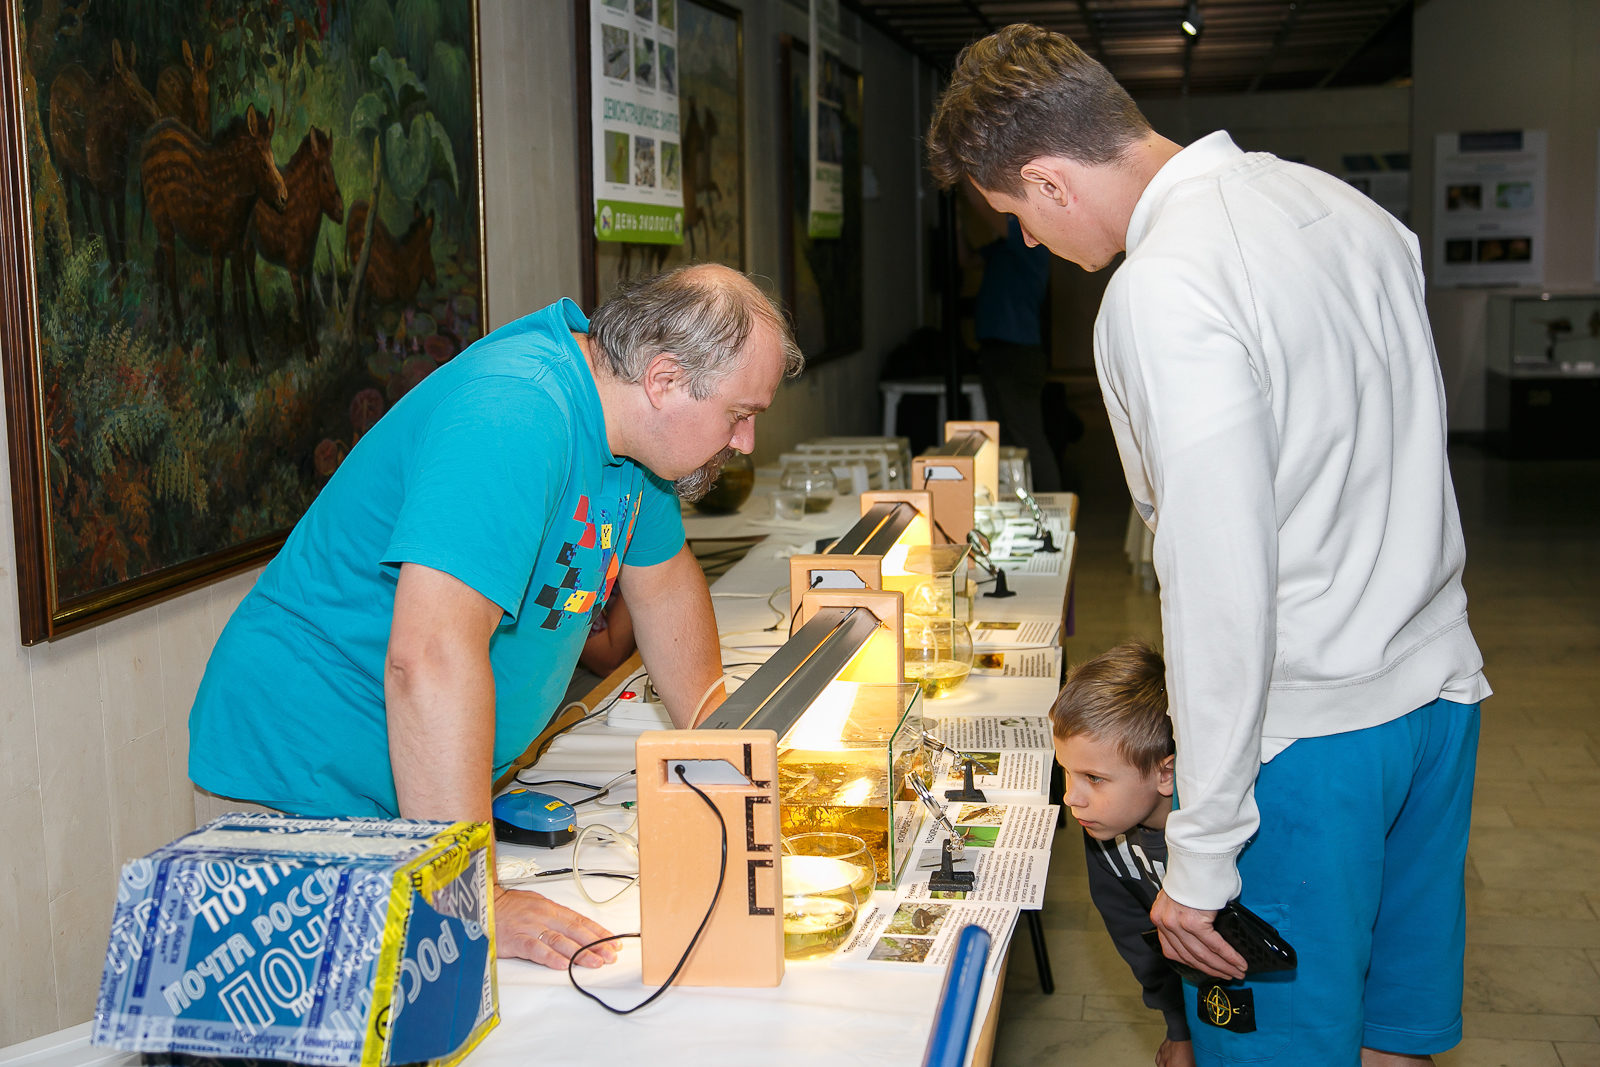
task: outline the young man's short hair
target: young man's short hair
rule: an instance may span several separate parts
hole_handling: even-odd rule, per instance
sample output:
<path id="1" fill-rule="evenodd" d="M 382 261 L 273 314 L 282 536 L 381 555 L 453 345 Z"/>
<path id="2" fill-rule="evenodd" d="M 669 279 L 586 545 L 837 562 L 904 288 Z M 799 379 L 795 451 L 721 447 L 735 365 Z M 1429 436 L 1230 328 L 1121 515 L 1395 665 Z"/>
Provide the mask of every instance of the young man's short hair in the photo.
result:
<path id="1" fill-rule="evenodd" d="M 1070 672 L 1067 681 L 1050 710 L 1053 734 L 1059 740 L 1083 734 L 1114 745 L 1129 764 L 1142 773 L 1152 773 L 1175 749 L 1167 707 L 1164 660 L 1149 644 L 1134 642 L 1115 647 L 1077 666 Z"/>
<path id="2" fill-rule="evenodd" d="M 1103 66 L 1064 35 L 1026 24 L 1013 24 L 966 47 L 937 106 L 928 133 L 929 166 L 937 182 L 947 188 L 968 177 L 983 189 L 1016 196 L 1023 190 L 1020 168 L 1035 158 L 1055 155 L 1093 166 L 1113 162 L 1152 129 L 1132 99 Z"/>

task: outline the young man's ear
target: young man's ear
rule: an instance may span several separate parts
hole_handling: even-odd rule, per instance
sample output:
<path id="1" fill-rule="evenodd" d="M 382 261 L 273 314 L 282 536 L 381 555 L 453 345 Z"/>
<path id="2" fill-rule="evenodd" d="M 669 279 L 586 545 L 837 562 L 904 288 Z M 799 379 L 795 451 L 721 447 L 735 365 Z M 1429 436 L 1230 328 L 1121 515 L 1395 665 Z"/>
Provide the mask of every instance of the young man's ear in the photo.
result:
<path id="1" fill-rule="evenodd" d="M 1169 755 L 1161 763 L 1158 768 L 1158 794 L 1167 797 L 1172 797 L 1175 791 L 1175 755 Z"/>
<path id="2" fill-rule="evenodd" d="M 1024 182 L 1037 189 L 1048 199 L 1060 206 L 1066 206 L 1071 198 L 1072 175 L 1062 161 L 1051 157 L 1039 157 L 1023 165 L 1019 173 Z"/>
<path id="3" fill-rule="evenodd" d="M 653 407 L 659 408 L 673 390 L 682 386 L 684 372 L 682 366 L 672 353 L 662 352 L 653 357 L 647 365 L 640 383 Z"/>

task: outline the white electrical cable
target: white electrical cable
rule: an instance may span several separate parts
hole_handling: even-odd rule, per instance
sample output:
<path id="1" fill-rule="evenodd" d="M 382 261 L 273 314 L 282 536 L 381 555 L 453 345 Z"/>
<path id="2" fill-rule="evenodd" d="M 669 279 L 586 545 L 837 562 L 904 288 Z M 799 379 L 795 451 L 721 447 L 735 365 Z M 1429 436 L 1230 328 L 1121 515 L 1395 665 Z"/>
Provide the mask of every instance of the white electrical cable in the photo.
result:
<path id="1" fill-rule="evenodd" d="M 737 680 L 732 674 L 724 673 L 706 688 L 697 702 L 690 720 L 691 727 L 699 722 L 701 712 L 712 693 L 720 686 L 731 680 Z"/>
<path id="2" fill-rule="evenodd" d="M 776 617 L 776 622 L 768 629 L 775 631 L 788 617 L 788 613 L 777 608 L 773 601 L 778 595 L 790 591 L 786 584 L 775 589 L 767 597 L 768 608 L 773 611 Z"/>
<path id="3" fill-rule="evenodd" d="M 597 899 L 588 892 L 583 881 L 584 873 L 581 862 L 581 849 L 586 839 L 593 833 L 602 832 L 609 836 L 612 842 L 621 845 L 632 856 L 637 867 L 639 852 L 637 839 L 632 832 L 639 821 L 636 813 L 627 829 L 620 831 L 602 823 L 593 823 L 580 830 L 573 844 L 572 881 L 578 892 L 588 903 L 598 906 L 608 903 L 634 887 L 639 882 L 639 875 L 635 872 L 623 887 L 609 897 Z"/>
<path id="4" fill-rule="evenodd" d="M 735 673 L 731 670 L 725 672 L 705 690 L 695 707 L 692 723 L 697 723 L 700 717 L 700 713 L 706 702 L 717 687 L 731 681 L 743 682 L 747 676 Z"/>

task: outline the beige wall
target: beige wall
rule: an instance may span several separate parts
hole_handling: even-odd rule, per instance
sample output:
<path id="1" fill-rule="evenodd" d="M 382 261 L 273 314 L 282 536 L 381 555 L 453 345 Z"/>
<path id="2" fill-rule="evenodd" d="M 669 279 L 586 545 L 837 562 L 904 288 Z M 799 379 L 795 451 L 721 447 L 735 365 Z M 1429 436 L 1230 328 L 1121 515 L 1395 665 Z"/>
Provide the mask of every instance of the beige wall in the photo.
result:
<path id="1" fill-rule="evenodd" d="M 1139 104 L 1157 131 L 1183 145 L 1221 128 L 1227 130 L 1242 150 L 1267 152 L 1300 160 L 1336 175 L 1342 171 L 1342 156 L 1350 153 L 1403 152 L 1409 150 L 1411 91 L 1406 87 L 1367 87 L 1315 91 L 1281 92 L 1140 100 Z"/>
<path id="2" fill-rule="evenodd" d="M 12 524 L 7 495 L 0 526 L 0 1047 L 83 1021 L 92 1015 L 119 865 L 194 826 L 194 811 L 186 774 L 188 709 L 216 635 L 255 577 L 243 575 L 77 635 L 30 649 L 19 647 Z M 483 0 L 481 6 L 488 284 L 492 326 L 580 290 L 571 5 L 564 1 Z M 786 390 L 758 426 L 758 459 L 818 433 L 877 432 L 877 370 L 883 351 L 911 329 L 924 305 L 910 251 L 918 241 L 918 139 L 928 95 L 927 76 L 899 49 L 865 29 L 856 58 L 866 72 L 866 157 L 885 193 L 868 204 L 866 220 L 866 344 L 864 352 L 819 366 Z M 748 261 L 755 272 L 778 277 L 777 33 L 785 28 L 803 35 L 803 18 L 782 3 L 748 0 L 745 29 Z"/>
<path id="3" fill-rule="evenodd" d="M 1419 6 L 1415 16 L 1412 218 L 1426 251 L 1432 244 L 1434 137 L 1442 132 L 1523 128 L 1548 131 L 1548 169 L 1544 264 L 1546 290 L 1595 290 L 1596 134 L 1600 126 L 1600 96 L 1596 80 L 1596 57 L 1600 57 L 1600 4 L 1593 0 L 1435 0 Z M 1488 290 L 1429 288 L 1429 309 L 1444 375 L 1452 431 L 1484 429 L 1485 343 Z"/>
<path id="4" fill-rule="evenodd" d="M 1302 161 L 1334 174 L 1341 174 L 1343 154 L 1401 152 L 1410 150 L 1410 88 L 1376 87 L 1307 92 L 1281 92 L 1145 99 L 1137 101 L 1156 131 L 1184 146 L 1214 131 L 1227 130 L 1235 142 L 1245 151 L 1265 151 Z M 1090 275 L 1074 265 L 1057 260 L 1052 277 L 1052 361 L 1056 370 L 1093 374 L 1092 326 L 1109 272 Z"/>

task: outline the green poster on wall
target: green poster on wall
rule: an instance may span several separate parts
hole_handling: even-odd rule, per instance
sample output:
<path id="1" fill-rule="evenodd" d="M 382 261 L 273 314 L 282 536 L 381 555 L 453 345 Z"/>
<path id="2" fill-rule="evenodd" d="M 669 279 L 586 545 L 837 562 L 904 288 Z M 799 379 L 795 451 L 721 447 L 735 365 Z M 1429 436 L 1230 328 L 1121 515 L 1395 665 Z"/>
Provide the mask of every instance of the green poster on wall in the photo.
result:
<path id="1" fill-rule="evenodd" d="M 591 0 L 592 115 L 594 172 L 595 236 L 602 241 L 681 244 L 683 240 L 683 167 L 678 100 L 677 0 Z"/>
<path id="2" fill-rule="evenodd" d="M 810 75 L 810 189 L 807 231 L 811 238 L 837 238 L 842 234 L 844 217 L 843 146 L 843 77 L 838 53 L 839 21 L 838 0 L 810 0 L 810 35 L 813 46 L 809 53 Z"/>

